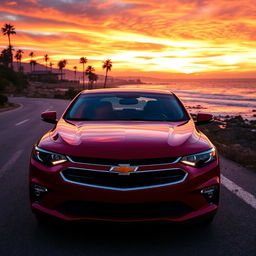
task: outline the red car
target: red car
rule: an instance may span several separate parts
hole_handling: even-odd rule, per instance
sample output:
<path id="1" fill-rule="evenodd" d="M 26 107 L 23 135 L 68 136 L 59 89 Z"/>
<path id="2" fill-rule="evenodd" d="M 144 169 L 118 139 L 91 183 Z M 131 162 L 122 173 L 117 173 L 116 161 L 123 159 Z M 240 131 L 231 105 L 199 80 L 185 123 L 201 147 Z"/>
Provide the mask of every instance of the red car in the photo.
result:
<path id="1" fill-rule="evenodd" d="M 147 221 L 162 221 L 181 222 L 194 219 L 209 222 L 213 219 L 218 207 L 220 180 L 219 163 L 216 149 L 206 136 L 197 129 L 196 125 L 202 124 L 212 121 L 213 115 L 199 113 L 195 122 L 186 110 L 180 100 L 171 92 L 163 90 L 121 89 L 103 89 L 97 90 L 83 91 L 71 102 L 59 120 L 56 119 L 56 112 L 44 112 L 41 116 L 44 121 L 55 124 L 54 128 L 46 133 L 33 148 L 30 163 L 30 198 L 33 212 L 39 218 L 52 216 L 65 220 L 73 221 L 78 220 L 92 220 L 124 222 Z"/>

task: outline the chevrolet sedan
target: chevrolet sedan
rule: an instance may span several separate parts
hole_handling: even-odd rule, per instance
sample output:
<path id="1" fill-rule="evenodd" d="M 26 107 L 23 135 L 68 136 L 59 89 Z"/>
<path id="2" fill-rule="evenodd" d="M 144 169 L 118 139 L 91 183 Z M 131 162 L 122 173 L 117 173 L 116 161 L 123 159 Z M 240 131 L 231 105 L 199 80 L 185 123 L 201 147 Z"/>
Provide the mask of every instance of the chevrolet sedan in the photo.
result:
<path id="1" fill-rule="evenodd" d="M 103 89 L 97 90 L 83 91 L 75 97 L 58 120 L 54 111 L 41 113 L 42 120 L 54 124 L 53 128 L 49 131 L 34 145 L 31 156 L 29 181 L 30 187 L 30 199 L 33 212 L 39 220 L 51 217 L 69 221 L 86 220 L 121 222 L 156 221 L 183 222 L 190 220 L 197 220 L 210 223 L 215 215 L 218 207 L 220 179 L 218 155 L 215 147 L 205 135 L 197 129 L 198 125 L 212 121 L 213 116 L 209 114 L 199 113 L 194 120 L 174 93 L 165 90 L 133 89 Z"/>

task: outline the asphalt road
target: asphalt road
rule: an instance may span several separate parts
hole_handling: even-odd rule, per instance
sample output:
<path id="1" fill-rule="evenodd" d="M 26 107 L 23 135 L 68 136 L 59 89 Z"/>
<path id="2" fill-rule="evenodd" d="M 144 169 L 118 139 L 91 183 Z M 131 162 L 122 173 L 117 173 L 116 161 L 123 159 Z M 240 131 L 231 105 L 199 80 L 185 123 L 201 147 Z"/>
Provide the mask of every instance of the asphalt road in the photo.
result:
<path id="1" fill-rule="evenodd" d="M 191 226 L 176 226 L 164 224 L 109 224 L 95 223 L 91 224 L 42 226 L 38 224 L 30 210 L 28 195 L 28 162 L 32 146 L 51 125 L 40 121 L 40 113 L 48 109 L 61 113 L 69 101 L 49 99 L 13 98 L 13 102 L 21 103 L 22 107 L 16 110 L 0 113 L 0 255 L 59 255 L 63 256 L 68 255 L 162 255 L 207 255 L 223 255 L 227 256 L 234 255 L 256 255 L 256 209 L 255 202 L 256 188 L 255 184 L 256 178 L 256 173 L 247 170 L 230 161 L 222 158 L 222 172 L 224 185 L 222 187 L 220 209 L 211 227 Z"/>

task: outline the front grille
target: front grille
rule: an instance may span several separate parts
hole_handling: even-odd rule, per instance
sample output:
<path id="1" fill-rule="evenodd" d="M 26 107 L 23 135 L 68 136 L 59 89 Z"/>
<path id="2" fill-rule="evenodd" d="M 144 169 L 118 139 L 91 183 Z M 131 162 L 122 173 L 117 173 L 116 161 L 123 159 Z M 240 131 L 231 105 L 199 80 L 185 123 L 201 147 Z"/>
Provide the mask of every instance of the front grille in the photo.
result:
<path id="1" fill-rule="evenodd" d="M 79 163 L 93 164 L 108 165 L 128 164 L 133 165 L 152 165 L 163 164 L 172 163 L 176 162 L 179 158 L 180 157 L 164 158 L 142 159 L 130 159 L 132 160 L 126 159 L 118 159 L 90 158 L 83 157 L 69 156 L 69 159 L 74 162 Z"/>
<path id="2" fill-rule="evenodd" d="M 138 171 L 138 172 L 131 173 L 128 175 L 119 175 L 118 173 L 114 173 L 105 171 L 100 172 L 83 169 L 72 168 L 68 168 L 62 172 L 64 179 L 68 181 L 82 184 L 86 184 L 100 186 L 114 188 L 127 189 L 132 188 L 147 187 L 160 185 L 174 183 L 182 182 L 185 178 L 187 174 L 186 172 L 180 169 L 175 169 L 161 170 L 142 172 Z"/>
<path id="3" fill-rule="evenodd" d="M 171 202 L 149 203 L 117 204 L 109 203 L 86 202 L 75 201 L 71 201 L 63 204 L 59 206 L 57 210 L 65 214 L 74 216 L 85 217 L 105 218 L 128 219 L 155 218 L 164 217 L 178 217 L 187 214 L 193 210 L 192 208 L 185 204 L 180 202 Z"/>

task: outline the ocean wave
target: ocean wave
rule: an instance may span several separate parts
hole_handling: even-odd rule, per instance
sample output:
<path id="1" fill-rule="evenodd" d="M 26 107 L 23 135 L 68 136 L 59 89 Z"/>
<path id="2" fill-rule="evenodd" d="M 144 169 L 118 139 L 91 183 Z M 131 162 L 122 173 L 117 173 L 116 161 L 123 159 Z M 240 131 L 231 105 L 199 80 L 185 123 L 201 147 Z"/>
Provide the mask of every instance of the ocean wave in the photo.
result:
<path id="1" fill-rule="evenodd" d="M 199 98 L 212 99 L 216 99 L 226 101 L 224 100 L 231 101 L 243 101 L 256 102 L 256 94 L 254 99 L 254 97 L 248 97 L 240 95 L 225 94 L 215 93 L 217 94 L 202 93 L 194 92 L 180 91 L 176 91 L 176 94 L 180 97 Z"/>
<path id="2" fill-rule="evenodd" d="M 204 100 L 197 98 L 191 99 L 184 97 L 180 96 L 182 97 L 180 97 L 182 101 L 188 103 L 186 102 L 201 103 L 206 103 L 214 105 L 232 106 L 237 107 L 254 108 L 256 108 L 256 104 L 252 104 L 251 102 L 241 102 L 223 101 L 219 101 L 213 100 L 215 101 L 208 100 Z"/>

